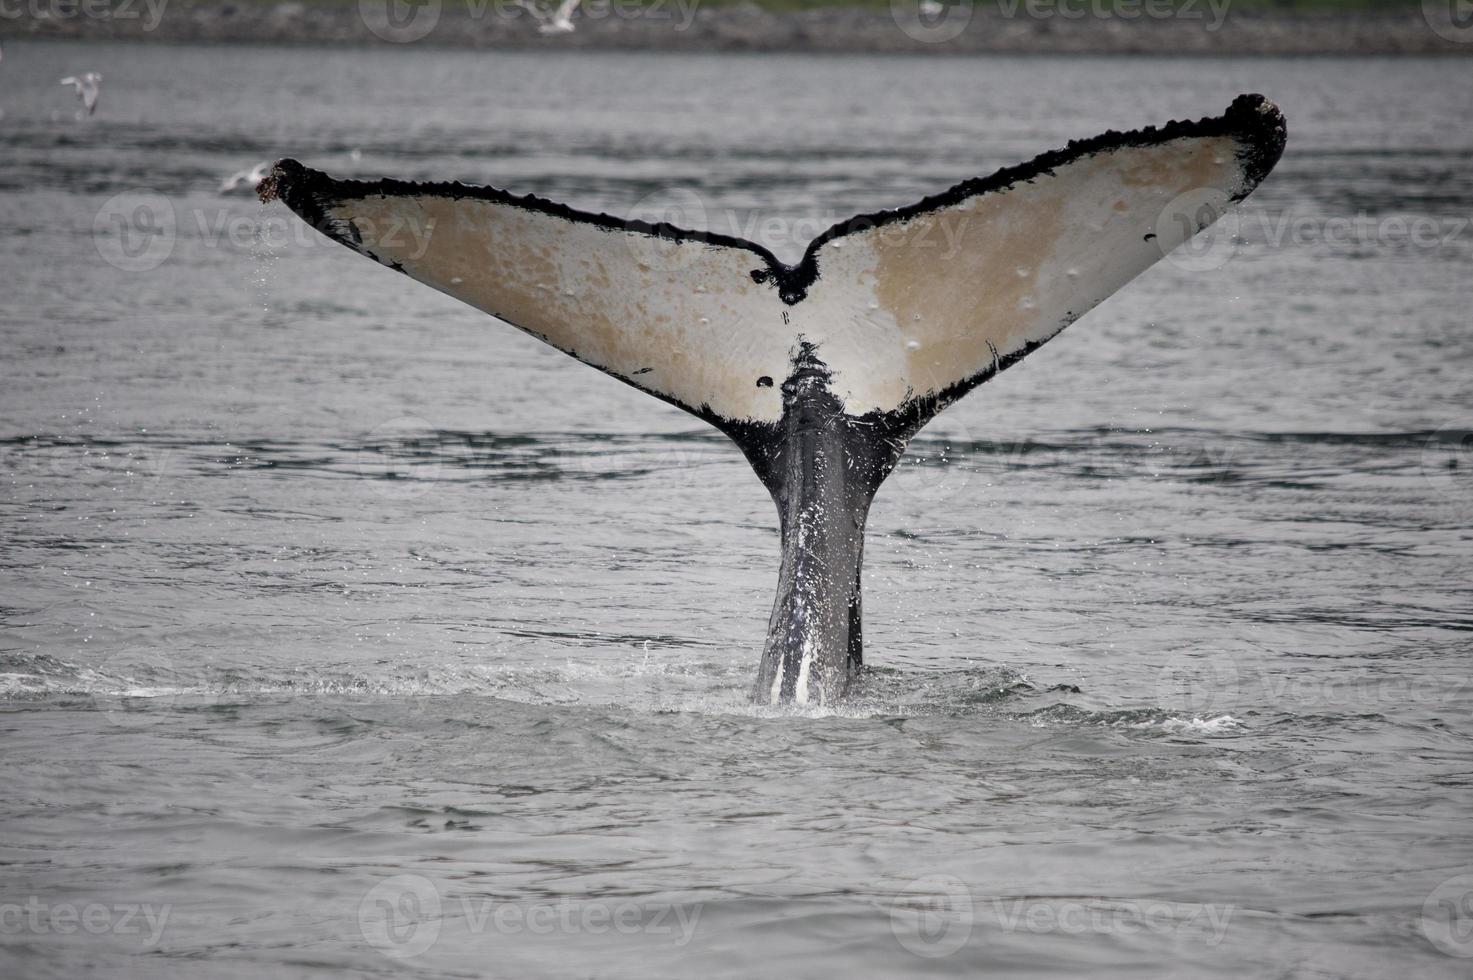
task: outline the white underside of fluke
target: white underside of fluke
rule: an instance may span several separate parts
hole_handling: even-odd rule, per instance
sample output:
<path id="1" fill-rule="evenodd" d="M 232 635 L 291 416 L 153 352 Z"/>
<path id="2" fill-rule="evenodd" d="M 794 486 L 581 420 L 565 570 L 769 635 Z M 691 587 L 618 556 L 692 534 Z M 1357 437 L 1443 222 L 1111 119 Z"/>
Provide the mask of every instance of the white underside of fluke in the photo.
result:
<path id="1" fill-rule="evenodd" d="M 263 187 L 263 199 L 276 194 L 316 227 L 358 251 L 545 340 L 581 360 L 677 404 L 724 429 L 744 449 L 782 508 L 786 464 L 815 499 L 786 498 L 825 511 L 851 506 L 849 474 L 871 495 L 912 432 L 952 400 L 1048 340 L 1220 216 L 1276 163 L 1287 135 L 1281 113 L 1261 96 L 1244 95 L 1220 117 L 1128 133 L 1106 133 L 900 209 L 851 219 L 816 238 L 796 267 L 781 265 L 764 247 L 736 239 L 582 213 L 548 201 L 465 185 L 341 181 L 284 159 Z M 825 547 L 808 554 L 808 514 L 799 515 L 793 554 L 785 537 L 784 569 L 762 662 L 773 678 L 757 696 L 812 706 L 842 696 L 858 651 L 856 629 L 860 516 L 849 539 L 830 527 Z M 825 457 L 846 467 L 819 481 Z M 826 562 L 841 553 L 854 559 L 852 570 Z"/>
<path id="2" fill-rule="evenodd" d="M 689 407 L 733 420 L 777 421 L 783 412 L 781 386 L 799 338 L 813 344 L 833 374 L 832 387 L 851 416 L 896 408 L 908 399 L 944 391 L 1069 325 L 1217 216 L 1208 207 L 1188 221 L 1163 220 L 1173 202 L 1191 193 L 1225 203 L 1245 190 L 1246 176 L 1233 137 L 1189 137 L 1101 151 L 999 190 L 979 194 L 904 220 L 889 221 L 833 238 L 816 250 L 818 274 L 800 301 L 785 305 L 772 281 L 754 281 L 768 272 L 765 258 L 750 249 L 601 225 L 510 203 L 442 193 L 378 194 L 322 203 L 325 215 L 361 238 L 361 248 L 414 278 L 513 324 L 594 366 Z"/>

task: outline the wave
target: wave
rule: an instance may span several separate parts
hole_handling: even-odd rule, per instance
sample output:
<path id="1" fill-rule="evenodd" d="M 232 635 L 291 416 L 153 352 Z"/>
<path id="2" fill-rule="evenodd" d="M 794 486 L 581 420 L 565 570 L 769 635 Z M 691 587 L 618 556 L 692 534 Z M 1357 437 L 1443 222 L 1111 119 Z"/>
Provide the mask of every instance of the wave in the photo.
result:
<path id="1" fill-rule="evenodd" d="M 1057 696 L 1082 693 L 1071 684 L 1042 688 L 1014 667 L 990 666 L 951 670 L 866 669 L 845 701 L 831 706 L 762 705 L 750 703 L 751 664 L 708 659 L 674 662 L 644 658 L 619 662 L 570 662 L 546 666 L 504 665 L 400 664 L 373 671 L 318 667 L 283 670 L 237 668 L 219 671 L 178 668 L 145 651 L 131 649 L 131 655 L 94 664 L 77 664 L 48 655 L 12 654 L 0 656 L 0 700 L 22 705 L 86 700 L 99 710 L 124 713 L 136 722 L 151 714 L 155 720 L 170 712 L 308 699 L 385 701 L 469 697 L 547 707 L 592 707 L 637 713 L 723 715 L 760 719 L 878 719 L 987 717 L 1001 724 L 1074 728 L 1108 727 L 1146 734 L 1213 736 L 1235 734 L 1247 726 L 1229 714 L 1203 718 L 1162 709 L 1092 710 L 1056 701 Z"/>

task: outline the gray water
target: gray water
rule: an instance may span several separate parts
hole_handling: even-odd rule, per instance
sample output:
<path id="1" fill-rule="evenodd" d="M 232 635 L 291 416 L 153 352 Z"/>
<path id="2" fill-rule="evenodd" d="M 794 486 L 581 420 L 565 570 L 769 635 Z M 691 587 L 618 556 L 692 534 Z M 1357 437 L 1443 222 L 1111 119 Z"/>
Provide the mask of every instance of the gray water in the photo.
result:
<path id="1" fill-rule="evenodd" d="M 1473 89 L 1462 61 L 711 57 L 8 44 L 0 68 L 0 358 L 0 622 L 0 974 L 19 977 L 665 976 L 1462 977 L 1473 961 L 1473 668 L 1470 664 L 1473 192 Z M 462 179 L 761 239 L 787 258 L 831 221 L 915 198 L 1096 131 L 1219 112 L 1238 91 L 1266 92 L 1290 118 L 1289 152 L 1225 235 L 1157 267 L 1056 341 L 933 422 L 875 501 L 866 551 L 866 674 L 851 704 L 801 713 L 747 704 L 778 568 L 775 509 L 737 450 L 693 419 L 307 232 L 280 206 L 216 192 L 224 175 L 285 154 L 338 174 Z M 81 123 L 59 75 L 102 71 L 99 114 Z"/>

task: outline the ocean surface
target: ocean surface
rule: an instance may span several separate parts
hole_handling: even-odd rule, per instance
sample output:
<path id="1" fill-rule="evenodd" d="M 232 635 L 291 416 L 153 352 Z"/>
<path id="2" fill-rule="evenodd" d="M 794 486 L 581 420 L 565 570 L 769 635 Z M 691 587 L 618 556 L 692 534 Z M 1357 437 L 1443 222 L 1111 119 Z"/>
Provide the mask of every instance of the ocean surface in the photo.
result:
<path id="1" fill-rule="evenodd" d="M 1467 977 L 1473 963 L 1473 148 L 1473 94 L 1462 61 L 712 56 L 10 43 L 0 68 L 0 973 L 7 977 L 1147 977 Z M 1290 119 L 1284 160 L 1239 214 L 934 421 L 876 499 L 865 553 L 866 674 L 849 704 L 804 712 L 748 704 L 779 564 L 775 508 L 739 453 L 712 429 L 489 318 L 314 236 L 280 205 L 217 189 L 229 174 L 287 154 L 339 175 L 458 179 L 758 239 L 788 259 L 831 222 L 916 198 L 1099 131 L 1218 113 L 1242 90 L 1267 93 Z M 60 76 L 103 74 L 97 115 L 82 121 Z"/>

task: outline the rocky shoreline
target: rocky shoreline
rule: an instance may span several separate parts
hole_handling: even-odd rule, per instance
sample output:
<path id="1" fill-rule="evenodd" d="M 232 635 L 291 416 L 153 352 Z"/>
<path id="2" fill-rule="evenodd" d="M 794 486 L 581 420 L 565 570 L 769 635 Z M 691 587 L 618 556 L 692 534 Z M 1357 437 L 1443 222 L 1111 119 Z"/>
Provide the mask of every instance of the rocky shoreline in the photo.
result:
<path id="1" fill-rule="evenodd" d="M 1263 55 L 1350 54 L 1473 54 L 1473 25 L 1453 21 L 1450 4 L 1436 1 L 1384 12 L 1289 13 L 1233 12 L 1230 0 L 1136 0 L 1128 17 L 1120 0 L 1021 0 L 977 7 L 955 0 L 923 13 L 913 0 L 895 0 L 890 6 L 774 11 L 749 3 L 710 4 L 695 0 L 586 0 L 570 33 L 539 33 L 537 19 L 512 0 L 358 0 L 262 3 L 237 0 L 5 0 L 0 5 L 0 39 L 31 38 L 107 39 L 170 42 L 349 44 L 417 44 L 495 49 L 595 48 L 628 50 L 985 53 L 1113 53 Z"/>

